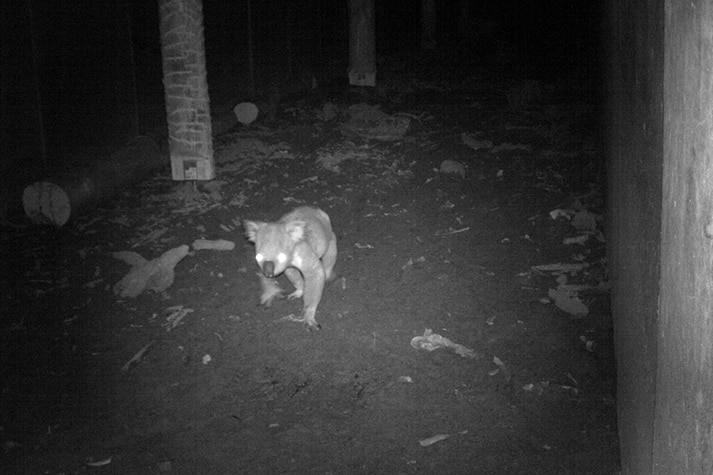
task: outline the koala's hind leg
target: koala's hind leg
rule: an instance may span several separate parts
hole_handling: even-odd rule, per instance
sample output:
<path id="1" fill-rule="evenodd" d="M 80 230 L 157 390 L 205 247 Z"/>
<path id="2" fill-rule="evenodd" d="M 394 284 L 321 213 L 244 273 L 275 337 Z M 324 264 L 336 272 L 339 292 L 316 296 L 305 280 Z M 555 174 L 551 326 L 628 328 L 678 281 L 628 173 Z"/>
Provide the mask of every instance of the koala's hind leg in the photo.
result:
<path id="1" fill-rule="evenodd" d="M 326 281 L 331 281 L 335 276 L 333 273 L 333 269 L 336 262 L 337 256 L 337 247 L 336 240 L 332 239 L 329 244 L 327 249 L 321 260 L 324 268 L 325 276 Z"/>

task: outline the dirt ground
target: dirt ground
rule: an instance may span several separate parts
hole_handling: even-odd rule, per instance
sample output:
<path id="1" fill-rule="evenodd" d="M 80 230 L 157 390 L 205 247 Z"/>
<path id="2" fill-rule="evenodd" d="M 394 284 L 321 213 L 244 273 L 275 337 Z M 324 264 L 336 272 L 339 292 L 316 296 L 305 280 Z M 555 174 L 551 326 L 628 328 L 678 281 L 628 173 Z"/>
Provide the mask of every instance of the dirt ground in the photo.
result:
<path id="1" fill-rule="evenodd" d="M 491 474 L 618 473 L 618 451 L 614 369 L 603 222 L 605 182 L 591 102 L 565 82 L 499 82 L 483 77 L 411 79 L 393 76 L 365 96 L 350 90 L 283 99 L 274 122 L 231 129 L 215 138 L 218 179 L 211 189 L 171 182 L 167 170 L 58 230 L 47 227 L 1 228 L 3 279 L 0 360 L 2 473 L 324 473 L 462 473 Z M 281 318 L 301 309 L 302 300 L 280 300 L 267 310 L 257 306 L 260 289 L 252 244 L 244 238 L 244 219 L 273 220 L 301 203 L 319 206 L 330 215 L 340 248 L 335 270 L 342 279 L 327 287 L 317 313 L 320 332 Z M 175 265 L 175 281 L 164 292 L 145 291 L 135 298 L 116 296 L 112 289 L 131 268 L 113 253 L 131 250 L 148 259 L 197 239 L 230 240 L 235 250 L 194 250 Z M 347 125 L 347 106 L 361 102 L 382 105 L 381 110 L 411 122 L 404 136 L 393 140 L 365 139 Z M 428 329 L 453 343 L 427 352 L 410 344 Z M 147 345 L 135 364 L 122 368 Z"/>

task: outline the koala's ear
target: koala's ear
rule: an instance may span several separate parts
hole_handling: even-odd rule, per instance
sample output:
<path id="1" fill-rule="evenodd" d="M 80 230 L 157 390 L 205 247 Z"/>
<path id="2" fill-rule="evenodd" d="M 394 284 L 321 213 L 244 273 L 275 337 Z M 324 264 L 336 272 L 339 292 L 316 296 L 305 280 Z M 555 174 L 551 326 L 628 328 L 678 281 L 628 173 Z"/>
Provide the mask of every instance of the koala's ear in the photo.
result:
<path id="1" fill-rule="evenodd" d="M 256 239 L 256 235 L 258 232 L 265 224 L 264 222 L 249 221 L 245 221 L 244 224 L 245 233 L 248 240 L 254 243 Z"/>
<path id="2" fill-rule="evenodd" d="M 306 222 L 299 220 L 289 222 L 285 225 L 285 229 L 287 233 L 290 237 L 293 242 L 297 242 L 303 238 Z"/>

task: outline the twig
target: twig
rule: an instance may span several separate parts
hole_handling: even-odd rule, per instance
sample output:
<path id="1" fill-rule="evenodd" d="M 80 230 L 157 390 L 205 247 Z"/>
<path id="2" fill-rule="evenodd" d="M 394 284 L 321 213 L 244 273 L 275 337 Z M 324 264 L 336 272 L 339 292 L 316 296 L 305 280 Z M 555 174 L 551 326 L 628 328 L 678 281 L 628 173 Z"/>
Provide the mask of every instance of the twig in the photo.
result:
<path id="1" fill-rule="evenodd" d="M 134 366 L 140 362 L 148 352 L 150 348 L 155 342 L 157 340 L 153 340 L 146 345 L 137 352 L 126 364 L 121 367 L 122 371 L 127 372 Z"/>

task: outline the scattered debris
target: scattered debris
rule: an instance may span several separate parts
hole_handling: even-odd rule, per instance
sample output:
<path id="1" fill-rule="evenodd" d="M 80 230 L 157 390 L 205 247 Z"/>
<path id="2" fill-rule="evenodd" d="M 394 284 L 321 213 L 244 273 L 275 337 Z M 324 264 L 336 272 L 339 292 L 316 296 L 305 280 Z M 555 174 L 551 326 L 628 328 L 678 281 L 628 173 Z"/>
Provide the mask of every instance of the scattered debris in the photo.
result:
<path id="1" fill-rule="evenodd" d="M 100 284 L 104 282 L 104 280 L 103 278 L 99 278 L 86 283 L 85 283 L 83 287 L 88 288 L 94 288 L 98 286 Z"/>
<path id="2" fill-rule="evenodd" d="M 499 373 L 501 373 L 506 382 L 508 382 L 513 378 L 507 367 L 497 356 L 493 356 L 493 362 L 497 367 L 499 369 L 489 372 L 489 376 L 493 376 Z"/>
<path id="3" fill-rule="evenodd" d="M 166 330 L 168 332 L 175 328 L 182 320 L 185 316 L 189 314 L 194 312 L 194 310 L 190 308 L 184 308 L 183 305 L 169 307 L 163 311 L 166 322 L 162 325 Z"/>
<path id="4" fill-rule="evenodd" d="M 112 257 L 122 260 L 133 267 L 128 274 L 117 283 L 113 289 L 114 294 L 122 297 L 136 297 L 147 289 L 159 293 L 167 289 L 172 285 L 175 275 L 174 268 L 189 252 L 189 245 L 182 245 L 165 252 L 158 258 L 148 261 L 137 253 L 130 251 L 113 252 Z"/>
<path id="5" fill-rule="evenodd" d="M 381 141 L 392 141 L 401 140 L 405 134 L 410 124 L 410 118 L 402 115 L 396 116 L 389 115 L 380 110 L 378 106 L 373 106 L 361 103 L 353 105 L 348 108 L 349 121 L 341 125 L 341 131 L 344 136 L 351 138 L 359 137 L 369 139 L 373 139 Z"/>
<path id="6" fill-rule="evenodd" d="M 543 394 L 545 390 L 551 387 L 555 388 L 559 388 L 567 392 L 571 392 L 575 395 L 579 395 L 579 389 L 576 387 L 568 385 L 556 384 L 551 383 L 548 381 L 541 381 L 539 382 L 527 384 L 521 387 L 524 391 L 533 393 L 539 396 Z M 569 372 L 564 374 L 578 387 L 578 383 L 576 380 Z"/>
<path id="7" fill-rule="evenodd" d="M 340 164 L 348 160 L 353 160 L 360 161 L 370 159 L 378 159 L 383 157 L 379 155 L 375 156 L 369 152 L 367 148 L 354 146 L 349 148 L 350 142 L 339 147 L 335 150 L 319 150 L 316 162 L 325 169 L 337 173 L 341 173 Z"/>
<path id="8" fill-rule="evenodd" d="M 368 161 L 368 167 L 372 170 L 362 175 L 365 185 L 378 193 L 383 193 L 384 188 L 389 188 L 399 184 L 405 179 L 414 179 L 414 174 L 411 168 L 417 162 L 413 161 L 404 165 L 403 160 L 391 159 L 389 150 L 384 148 L 378 148 L 372 145 L 356 145 L 353 141 L 345 140 L 336 144 L 324 146 L 317 150 L 316 163 L 321 167 L 331 172 L 339 174 L 343 173 L 342 164 L 349 162 L 363 163 Z"/>
<path id="9" fill-rule="evenodd" d="M 535 393 L 539 396 L 543 394 L 544 390 L 548 388 L 550 384 L 549 381 L 541 381 L 537 383 L 529 383 L 523 386 L 522 389 L 527 392 Z"/>
<path id="10" fill-rule="evenodd" d="M 339 116 L 339 110 L 337 105 L 331 102 L 326 102 L 323 106 L 321 111 L 317 114 L 318 118 L 324 121 L 331 121 Z"/>
<path id="11" fill-rule="evenodd" d="M 444 236 L 456 234 L 470 230 L 470 227 L 466 227 L 458 229 L 454 229 L 450 227 L 445 231 L 438 231 L 436 232 L 436 236 Z"/>
<path id="12" fill-rule="evenodd" d="M 98 467 L 105 466 L 110 464 L 112 460 L 112 457 L 108 457 L 107 459 L 99 460 L 101 461 L 91 462 L 87 462 L 86 465 L 90 467 Z"/>
<path id="13" fill-rule="evenodd" d="M 586 234 L 583 235 L 575 236 L 576 237 L 571 237 L 563 239 L 563 244 L 566 245 L 571 245 L 575 244 L 584 245 L 590 236 Z"/>
<path id="14" fill-rule="evenodd" d="M 226 182 L 219 180 L 210 180 L 212 181 L 205 182 L 201 185 L 204 190 L 208 192 L 209 197 L 214 201 L 220 201 L 224 198 L 221 192 L 222 185 Z"/>
<path id="15" fill-rule="evenodd" d="M 122 366 L 121 371 L 127 372 L 139 363 L 146 355 L 151 347 L 155 342 L 155 340 L 153 340 L 147 344 L 142 348 L 126 363 Z"/>
<path id="16" fill-rule="evenodd" d="M 580 335 L 580 341 L 582 341 L 585 345 L 585 347 L 588 352 L 592 352 L 594 351 L 595 341 L 588 338 L 582 335 L 581 337 Z"/>
<path id="17" fill-rule="evenodd" d="M 479 357 L 479 355 L 473 350 L 462 345 L 455 343 L 448 339 L 438 334 L 433 333 L 431 329 L 425 329 L 424 334 L 418 337 L 414 337 L 411 341 L 411 346 L 416 349 L 420 349 L 429 351 L 433 351 L 439 348 L 450 348 L 462 357 L 473 358 Z"/>
<path id="18" fill-rule="evenodd" d="M 440 166 L 440 173 L 448 174 L 452 174 L 460 176 L 461 178 L 465 178 L 465 166 L 461 163 L 456 161 L 450 160 L 443 160 Z"/>
<path id="19" fill-rule="evenodd" d="M 439 209 L 442 210 L 449 210 L 454 208 L 455 206 L 450 200 L 446 200 L 443 204 L 439 206 Z"/>
<path id="20" fill-rule="evenodd" d="M 196 185 L 196 181 L 186 181 L 175 186 L 173 192 L 169 195 L 169 199 L 183 202 L 187 206 L 200 202 L 206 199 L 208 196 L 201 192 Z"/>
<path id="21" fill-rule="evenodd" d="M 419 443 L 422 447 L 426 447 L 434 444 L 455 435 L 462 435 L 467 433 L 469 431 L 465 430 L 456 433 L 450 434 L 438 434 L 428 438 L 420 440 Z"/>
<path id="22" fill-rule="evenodd" d="M 134 248 L 147 245 L 150 243 L 155 243 L 168 231 L 168 227 L 162 227 L 157 229 L 152 230 L 146 234 L 135 239 L 130 248 Z"/>
<path id="23" fill-rule="evenodd" d="M 292 159 L 296 157 L 291 151 L 290 145 L 285 142 L 280 142 L 276 144 L 269 144 L 260 139 L 252 137 L 237 137 L 239 138 L 221 146 L 216 152 L 216 162 L 219 170 L 222 174 L 229 173 L 243 173 L 250 169 L 254 169 L 264 165 L 268 165 L 275 160 L 282 159 Z"/>
<path id="24" fill-rule="evenodd" d="M 578 298 L 578 286 L 573 286 L 564 284 L 560 284 L 557 289 L 548 289 L 548 295 L 554 302 L 557 307 L 575 317 L 583 317 L 589 314 L 589 308 Z"/>
<path id="25" fill-rule="evenodd" d="M 489 149 L 493 147 L 493 143 L 490 141 L 481 141 L 477 140 L 473 134 L 465 133 L 465 132 L 461 134 L 461 139 L 465 145 L 476 151 L 482 149 Z"/>
<path id="26" fill-rule="evenodd" d="M 221 251 L 232 251 L 235 247 L 235 243 L 231 241 L 222 239 L 214 240 L 197 239 L 193 242 L 192 246 L 194 250 L 205 250 L 207 249 Z"/>
<path id="27" fill-rule="evenodd" d="M 416 259 L 410 258 L 401 268 L 400 273 L 402 281 L 405 281 L 413 278 L 413 270 L 415 269 L 415 265 L 425 263 L 426 260 L 424 256 L 422 256 Z M 421 265 L 417 267 L 422 267 Z"/>
<path id="28" fill-rule="evenodd" d="M 559 263 L 540 265 L 530 267 L 535 271 L 544 273 L 546 272 L 555 275 L 567 274 L 572 275 L 576 275 L 588 267 L 589 267 L 589 263 Z"/>
<path id="29" fill-rule="evenodd" d="M 566 385 L 559 385 L 560 388 L 566 391 L 570 391 L 571 392 L 575 395 L 577 395 L 579 394 L 579 390 L 578 388 Z"/>
<path id="30" fill-rule="evenodd" d="M 409 258 L 409 260 L 403 265 L 401 269 L 405 270 L 411 267 L 416 263 L 422 263 L 426 261 L 425 257 L 423 256 L 422 256 L 414 260 L 413 258 Z"/>
<path id="31" fill-rule="evenodd" d="M 576 212 L 573 217 L 571 224 L 577 229 L 581 231 L 595 231 L 597 227 L 597 221 L 602 219 L 601 215 L 597 215 L 588 211 L 589 210 L 583 209 Z"/>
<path id="32" fill-rule="evenodd" d="M 571 210 L 558 208 L 549 212 L 551 219 L 555 220 L 561 217 L 563 217 L 567 219 L 570 219 L 572 215 L 573 211 L 574 210 Z"/>
<path id="33" fill-rule="evenodd" d="M 591 212 L 583 208 L 578 199 L 571 207 L 566 209 L 558 208 L 550 211 L 549 215 L 554 220 L 563 217 L 570 220 L 573 227 L 580 231 L 595 232 L 597 227 L 598 222 L 602 221 L 602 216 Z"/>

